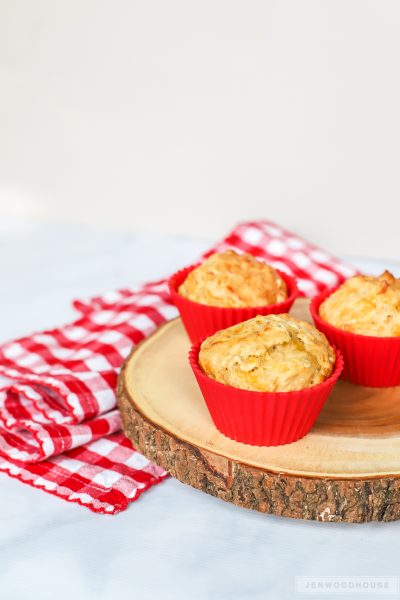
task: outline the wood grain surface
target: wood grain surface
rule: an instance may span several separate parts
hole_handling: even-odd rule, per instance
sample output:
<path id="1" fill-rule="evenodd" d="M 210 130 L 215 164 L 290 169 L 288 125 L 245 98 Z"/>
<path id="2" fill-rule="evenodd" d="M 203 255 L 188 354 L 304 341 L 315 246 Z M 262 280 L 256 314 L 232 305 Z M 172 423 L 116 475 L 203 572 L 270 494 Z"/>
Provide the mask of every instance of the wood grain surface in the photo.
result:
<path id="1" fill-rule="evenodd" d="M 143 454 L 167 470 L 181 481 L 234 504 L 283 516 L 326 521 L 388 521 L 400 518 L 400 388 L 373 389 L 358 387 L 339 380 L 311 432 L 299 441 L 280 447 L 256 447 L 236 442 L 227 438 L 216 429 L 210 417 L 187 360 L 190 343 L 179 319 L 164 325 L 133 351 L 126 361 L 119 378 L 118 399 L 125 433 Z M 309 319 L 306 300 L 299 300 L 292 311 L 297 317 Z"/>

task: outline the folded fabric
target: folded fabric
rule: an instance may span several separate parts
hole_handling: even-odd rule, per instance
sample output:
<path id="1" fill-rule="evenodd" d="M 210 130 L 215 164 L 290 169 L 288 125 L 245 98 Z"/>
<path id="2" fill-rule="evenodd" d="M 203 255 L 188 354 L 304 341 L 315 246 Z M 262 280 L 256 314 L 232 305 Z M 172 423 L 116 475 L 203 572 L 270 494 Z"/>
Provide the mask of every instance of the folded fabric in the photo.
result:
<path id="1" fill-rule="evenodd" d="M 98 513 L 114 514 L 124 509 L 144 491 L 164 478 L 167 474 L 136 451 L 122 433 L 115 392 L 119 369 L 132 347 L 150 334 L 163 322 L 178 315 L 170 299 L 166 279 L 109 293 L 84 301 L 75 301 L 74 306 L 80 313 L 80 318 L 69 324 L 3 344 L 0 348 L 0 470 L 24 482 L 70 501 L 79 503 Z M 339 283 L 356 272 L 353 268 L 279 226 L 267 221 L 241 223 L 223 240 L 204 255 L 230 248 L 248 252 L 267 261 L 274 266 L 296 277 L 301 294 L 311 297 L 316 293 Z"/>

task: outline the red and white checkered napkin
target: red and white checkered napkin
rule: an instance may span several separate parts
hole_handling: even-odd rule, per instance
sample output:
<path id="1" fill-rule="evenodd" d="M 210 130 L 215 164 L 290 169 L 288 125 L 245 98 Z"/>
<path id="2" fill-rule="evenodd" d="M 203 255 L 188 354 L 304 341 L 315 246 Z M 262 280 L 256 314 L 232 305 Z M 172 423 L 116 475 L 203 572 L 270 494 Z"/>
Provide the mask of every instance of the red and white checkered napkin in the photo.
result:
<path id="1" fill-rule="evenodd" d="M 163 322 L 176 316 L 177 312 L 170 300 L 167 284 L 164 280 L 138 287 L 121 290 L 93 298 L 87 302 L 77 301 L 73 304 L 82 315 L 75 322 L 56 329 L 42 332 L 7 343 L 0 347 L 0 470 L 27 483 L 72 502 L 77 502 L 99 513 L 114 514 L 124 509 L 145 490 L 163 479 L 167 473 L 137 452 L 121 432 L 115 394 L 118 371 L 132 347 L 148 335 Z M 278 226 L 266 221 L 241 224 L 207 254 L 231 248 L 249 252 L 268 261 L 274 266 L 297 277 L 300 290 L 308 297 L 355 274 L 354 269 Z"/>

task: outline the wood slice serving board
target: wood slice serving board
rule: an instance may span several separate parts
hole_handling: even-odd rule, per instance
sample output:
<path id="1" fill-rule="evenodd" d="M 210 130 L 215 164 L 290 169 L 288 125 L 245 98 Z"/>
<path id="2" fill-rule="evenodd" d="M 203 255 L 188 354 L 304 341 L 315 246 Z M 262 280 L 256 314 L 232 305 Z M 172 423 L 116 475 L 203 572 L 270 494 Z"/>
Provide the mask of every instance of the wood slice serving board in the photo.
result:
<path id="1" fill-rule="evenodd" d="M 298 442 L 278 447 L 255 447 L 230 440 L 218 431 L 211 420 L 187 359 L 190 344 L 180 319 L 166 323 L 133 351 L 126 361 L 119 378 L 118 397 L 124 431 L 138 450 L 182 482 L 236 505 L 282 516 L 325 521 L 346 521 L 350 522 L 385 521 L 400 519 L 400 387 L 380 389 L 365 388 L 338 381 L 311 432 Z M 292 314 L 309 321 L 307 300 L 297 300 Z"/>

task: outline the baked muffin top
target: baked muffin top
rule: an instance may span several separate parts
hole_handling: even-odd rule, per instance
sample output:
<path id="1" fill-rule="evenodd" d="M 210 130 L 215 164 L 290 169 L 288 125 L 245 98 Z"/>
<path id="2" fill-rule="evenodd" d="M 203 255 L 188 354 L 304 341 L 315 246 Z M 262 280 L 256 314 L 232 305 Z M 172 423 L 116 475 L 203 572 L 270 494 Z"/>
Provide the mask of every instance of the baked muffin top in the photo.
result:
<path id="1" fill-rule="evenodd" d="M 339 328 L 350 332 L 364 335 L 390 337 L 400 336 L 400 279 L 396 279 L 390 272 L 386 271 L 379 276 L 367 276 L 359 275 L 352 277 L 345 282 L 322 303 L 319 308 L 319 313 L 322 319 Z"/>
<path id="2" fill-rule="evenodd" d="M 272 392 L 279 391 L 292 391 L 310 387 L 323 381 L 331 374 L 335 361 L 335 353 L 324 335 L 310 324 L 294 318 L 287 314 L 259 316 L 217 332 L 202 342 L 199 354 L 199 365 L 208 376 L 222 383 L 241 389 Z"/>
<path id="3" fill-rule="evenodd" d="M 195 302 L 207 305 L 232 308 L 241 307 L 255 307 L 278 303 L 286 299 L 287 295 L 286 283 L 275 269 L 264 262 L 258 260 L 249 254 L 239 254 L 232 250 L 213 254 L 203 263 L 190 272 L 178 290 L 179 294 Z"/>

